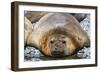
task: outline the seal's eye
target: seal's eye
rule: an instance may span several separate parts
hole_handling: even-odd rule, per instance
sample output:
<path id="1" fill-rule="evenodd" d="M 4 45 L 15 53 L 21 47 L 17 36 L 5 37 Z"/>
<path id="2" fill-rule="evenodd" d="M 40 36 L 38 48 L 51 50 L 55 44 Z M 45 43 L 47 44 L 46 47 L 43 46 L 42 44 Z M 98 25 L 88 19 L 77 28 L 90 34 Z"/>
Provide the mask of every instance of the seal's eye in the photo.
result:
<path id="1" fill-rule="evenodd" d="M 65 42 L 67 41 L 62 41 L 63 44 L 67 43 Z"/>
<path id="2" fill-rule="evenodd" d="M 55 41 L 50 41 L 51 44 L 55 43 L 53 42 Z"/>

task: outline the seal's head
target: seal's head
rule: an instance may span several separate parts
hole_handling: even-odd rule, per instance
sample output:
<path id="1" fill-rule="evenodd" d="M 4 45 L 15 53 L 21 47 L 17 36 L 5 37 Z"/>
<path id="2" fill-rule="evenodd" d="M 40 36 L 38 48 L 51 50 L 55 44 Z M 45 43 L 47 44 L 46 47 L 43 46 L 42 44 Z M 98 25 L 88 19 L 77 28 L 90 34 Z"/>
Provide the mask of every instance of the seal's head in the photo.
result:
<path id="1" fill-rule="evenodd" d="M 67 46 L 67 41 L 68 37 L 67 39 L 66 36 L 62 34 L 56 34 L 56 37 L 55 35 L 51 36 L 51 37 L 48 42 L 48 47 L 50 50 L 51 55 L 54 57 L 60 57 L 65 55 L 65 50 Z"/>
<path id="2" fill-rule="evenodd" d="M 49 33 L 44 36 L 43 35 L 42 41 L 42 45 L 41 43 L 42 47 L 41 46 L 42 50 L 42 51 L 45 55 L 55 57 L 62 57 L 74 54 L 76 50 L 76 48 L 79 48 L 80 47 L 78 41 L 77 43 L 73 36 L 71 36 L 68 32 L 67 34 L 66 30 L 62 29 L 55 29 L 49 32 Z"/>

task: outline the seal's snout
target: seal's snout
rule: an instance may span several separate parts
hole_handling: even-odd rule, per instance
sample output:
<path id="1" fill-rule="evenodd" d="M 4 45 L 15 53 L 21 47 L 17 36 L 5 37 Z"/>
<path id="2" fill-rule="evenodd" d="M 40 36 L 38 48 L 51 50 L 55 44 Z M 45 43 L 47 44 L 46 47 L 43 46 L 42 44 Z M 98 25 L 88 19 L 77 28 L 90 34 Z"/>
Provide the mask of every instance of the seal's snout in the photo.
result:
<path id="1" fill-rule="evenodd" d="M 51 52 L 58 53 L 62 53 L 64 51 L 60 48 L 53 48 L 55 49 Z"/>

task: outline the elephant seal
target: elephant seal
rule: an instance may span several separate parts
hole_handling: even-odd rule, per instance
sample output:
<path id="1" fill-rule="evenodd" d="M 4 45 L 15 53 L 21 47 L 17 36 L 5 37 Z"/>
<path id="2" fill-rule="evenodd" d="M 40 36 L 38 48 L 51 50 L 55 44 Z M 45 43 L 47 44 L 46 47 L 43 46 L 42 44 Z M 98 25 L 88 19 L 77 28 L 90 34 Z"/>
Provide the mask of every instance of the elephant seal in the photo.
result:
<path id="1" fill-rule="evenodd" d="M 75 54 L 77 51 L 84 47 L 86 47 L 90 46 L 90 40 L 87 34 L 82 28 L 80 25 L 79 21 L 73 16 L 71 14 L 67 13 L 47 13 L 47 14 L 43 16 L 40 20 L 35 23 L 33 28 L 29 28 L 30 32 L 31 31 L 28 35 L 26 34 L 25 32 L 25 37 L 27 36 L 26 40 L 25 38 L 25 43 L 33 46 L 38 48 L 41 52 L 43 52 L 44 55 L 54 57 L 63 57 Z M 26 33 L 28 31 L 29 32 L 27 29 Z M 32 26 L 32 25 L 33 24 L 29 25 Z M 30 30 L 31 29 L 33 30 Z"/>

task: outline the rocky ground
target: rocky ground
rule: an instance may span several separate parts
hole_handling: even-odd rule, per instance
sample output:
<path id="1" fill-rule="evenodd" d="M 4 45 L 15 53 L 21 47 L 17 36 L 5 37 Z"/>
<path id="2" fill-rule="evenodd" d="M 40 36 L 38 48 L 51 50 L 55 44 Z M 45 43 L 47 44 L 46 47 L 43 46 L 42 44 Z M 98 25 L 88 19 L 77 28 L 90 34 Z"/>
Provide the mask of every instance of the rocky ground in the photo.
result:
<path id="1" fill-rule="evenodd" d="M 90 37 L 90 15 L 87 15 L 87 16 L 84 20 L 80 22 L 80 24 L 85 31 L 87 32 L 89 37 Z M 77 53 L 78 58 L 79 57 L 85 58 L 89 59 L 90 57 L 90 48 L 83 47 L 85 48 L 81 50 Z"/>

